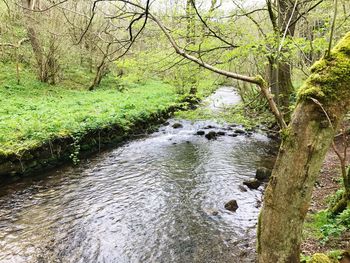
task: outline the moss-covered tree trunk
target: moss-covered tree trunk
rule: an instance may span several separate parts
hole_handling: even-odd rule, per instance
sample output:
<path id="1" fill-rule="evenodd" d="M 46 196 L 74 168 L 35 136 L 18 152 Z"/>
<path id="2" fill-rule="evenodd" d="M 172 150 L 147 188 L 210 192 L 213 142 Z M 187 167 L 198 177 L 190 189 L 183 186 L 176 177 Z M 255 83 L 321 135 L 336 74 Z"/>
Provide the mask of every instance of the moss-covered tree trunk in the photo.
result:
<path id="1" fill-rule="evenodd" d="M 332 141 L 337 127 L 350 107 L 350 33 L 348 33 L 334 49 L 329 57 L 318 62 L 313 66 L 311 75 L 298 94 L 299 99 L 288 128 L 283 130 L 283 140 L 273 172 L 271 179 L 265 193 L 264 203 L 259 220 L 258 231 L 258 243 L 259 263 L 290 263 L 299 262 L 300 247 L 303 223 L 310 203 L 313 188 L 320 170 L 322 162 Z"/>

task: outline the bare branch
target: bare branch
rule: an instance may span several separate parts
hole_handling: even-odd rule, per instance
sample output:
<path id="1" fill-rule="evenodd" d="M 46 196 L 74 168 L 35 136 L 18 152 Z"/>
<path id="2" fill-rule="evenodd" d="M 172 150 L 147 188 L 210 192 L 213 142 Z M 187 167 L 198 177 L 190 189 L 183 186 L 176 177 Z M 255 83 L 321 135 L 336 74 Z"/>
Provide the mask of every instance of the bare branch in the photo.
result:
<path id="1" fill-rule="evenodd" d="M 0 43 L 0 46 L 6 46 L 15 48 L 19 48 L 24 42 L 29 41 L 29 38 L 24 38 L 20 40 L 15 44 L 11 43 Z"/>
<path id="2" fill-rule="evenodd" d="M 68 0 L 63 0 L 57 3 L 55 3 L 44 9 L 40 9 L 28 8 L 21 5 L 17 3 L 14 3 L 18 6 L 26 10 L 33 12 L 45 12 L 51 9 L 64 3 L 70 1 Z"/>
<path id="3" fill-rule="evenodd" d="M 196 13 L 198 17 L 203 24 L 213 35 L 214 36 L 226 44 L 230 46 L 236 48 L 240 46 L 236 45 L 235 45 L 226 40 L 220 36 L 213 30 L 211 28 L 206 22 L 200 14 L 195 4 L 194 0 L 191 0 L 192 6 L 193 6 Z"/>
<path id="4" fill-rule="evenodd" d="M 257 85 L 260 89 L 262 93 L 267 100 L 270 108 L 275 117 L 279 124 L 282 129 L 286 128 L 287 126 L 283 118 L 283 116 L 279 110 L 267 85 L 264 80 L 260 77 L 252 77 L 231 72 L 220 69 L 213 66 L 195 57 L 188 54 L 178 46 L 174 38 L 170 34 L 165 27 L 157 18 L 150 14 L 150 16 L 154 22 L 158 25 L 165 35 L 171 44 L 174 49 L 175 49 L 176 53 L 189 60 L 211 71 L 222 75 L 228 77 L 238 80 L 244 81 L 253 84 Z"/>
<path id="5" fill-rule="evenodd" d="M 326 55 L 326 56 L 330 56 L 332 45 L 333 37 L 335 29 L 336 20 L 338 8 L 337 9 L 338 5 L 338 0 L 334 0 L 334 11 L 332 23 L 331 30 L 330 29 L 329 44 L 328 49 Z"/>
<path id="6" fill-rule="evenodd" d="M 304 12 L 300 14 L 297 18 L 290 23 L 289 27 L 291 27 L 297 23 L 303 16 L 307 14 L 321 4 L 324 0 L 321 0 L 319 1 L 314 5 Z"/>

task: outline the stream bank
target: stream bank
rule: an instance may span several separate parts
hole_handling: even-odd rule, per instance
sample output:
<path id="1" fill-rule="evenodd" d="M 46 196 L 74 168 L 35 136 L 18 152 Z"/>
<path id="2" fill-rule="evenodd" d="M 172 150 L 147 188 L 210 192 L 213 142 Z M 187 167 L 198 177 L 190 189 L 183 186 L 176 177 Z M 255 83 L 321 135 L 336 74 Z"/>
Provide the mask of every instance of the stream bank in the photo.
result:
<path id="1" fill-rule="evenodd" d="M 155 130 L 157 126 L 162 123 L 171 116 L 173 112 L 180 108 L 172 107 L 164 111 L 156 112 L 141 120 L 137 120 L 126 129 L 118 124 L 109 126 L 101 129 L 92 130 L 80 136 L 79 135 L 62 137 L 44 143 L 37 147 L 26 150 L 19 155 L 14 153 L 0 158 L 0 178 L 4 180 L 10 179 L 9 176 L 15 179 L 19 176 L 29 175 L 39 171 L 49 170 L 65 163 L 74 161 L 74 159 L 82 158 L 109 148 L 114 147 L 132 138 L 142 136 Z"/>
<path id="2" fill-rule="evenodd" d="M 79 153 L 95 152 L 107 145 L 114 145 L 136 134 L 144 133 L 155 124 L 160 123 L 170 116 L 174 110 L 183 105 L 183 97 L 178 94 L 175 87 L 158 81 L 151 81 L 133 85 L 122 91 L 113 86 L 103 87 L 93 92 L 73 89 L 69 87 L 60 86 L 55 88 L 33 80 L 33 83 L 27 81 L 22 85 L 13 84 L 2 86 L 0 91 L 0 181 L 5 175 L 9 178 L 40 171 L 46 168 L 55 167 L 62 162 L 71 159 L 77 163 Z"/>

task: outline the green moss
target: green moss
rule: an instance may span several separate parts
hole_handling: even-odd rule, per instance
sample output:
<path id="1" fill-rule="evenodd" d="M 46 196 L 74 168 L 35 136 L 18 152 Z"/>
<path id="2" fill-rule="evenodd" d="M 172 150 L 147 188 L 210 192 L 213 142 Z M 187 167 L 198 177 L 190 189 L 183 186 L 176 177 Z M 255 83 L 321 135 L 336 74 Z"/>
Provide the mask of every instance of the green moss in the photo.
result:
<path id="1" fill-rule="evenodd" d="M 282 129 L 281 134 L 282 141 L 284 141 L 288 140 L 289 137 L 290 139 L 291 132 L 291 128 L 289 127 Z"/>
<path id="2" fill-rule="evenodd" d="M 324 254 L 320 253 L 315 253 L 317 254 L 314 254 L 309 262 L 310 263 L 332 263 L 328 256 Z"/>
<path id="3" fill-rule="evenodd" d="M 324 103 L 328 101 L 335 101 L 345 99 L 344 95 L 347 97 L 350 80 L 350 33 L 348 33 L 332 51 L 329 57 L 323 58 L 319 61 L 315 63 L 311 69 L 312 74 L 310 76 L 298 91 L 298 100 L 304 100 L 314 98 L 320 100 L 320 102 Z"/>
<path id="4" fill-rule="evenodd" d="M 314 63 L 314 64 L 310 69 L 311 73 L 314 73 L 320 70 L 324 70 L 327 66 L 327 64 L 325 60 L 323 59 L 322 59 L 318 61 Z"/>
<path id="5" fill-rule="evenodd" d="M 255 79 L 259 84 L 257 85 L 262 86 L 268 87 L 266 86 L 268 86 L 266 81 L 261 75 L 257 75 L 255 78 Z"/>

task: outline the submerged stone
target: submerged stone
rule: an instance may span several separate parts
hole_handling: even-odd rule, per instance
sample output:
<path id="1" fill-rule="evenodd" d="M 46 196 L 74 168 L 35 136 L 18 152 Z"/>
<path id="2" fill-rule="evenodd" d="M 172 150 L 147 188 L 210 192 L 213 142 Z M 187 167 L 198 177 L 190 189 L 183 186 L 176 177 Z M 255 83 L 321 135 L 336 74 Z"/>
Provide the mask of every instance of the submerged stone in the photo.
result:
<path id="1" fill-rule="evenodd" d="M 230 200 L 230 201 L 226 203 L 224 207 L 226 208 L 224 209 L 234 212 L 238 209 L 238 205 L 236 200 Z"/>
<path id="2" fill-rule="evenodd" d="M 215 131 L 211 131 L 209 132 L 204 136 L 209 140 L 216 139 L 217 137 L 217 133 Z"/>
<path id="3" fill-rule="evenodd" d="M 237 134 L 245 134 L 245 131 L 242 129 L 236 129 L 234 132 Z"/>
<path id="4" fill-rule="evenodd" d="M 201 130 L 200 130 L 196 132 L 196 135 L 205 135 L 205 132 Z"/>
<path id="5" fill-rule="evenodd" d="M 218 131 L 220 132 L 217 132 L 217 135 L 223 136 L 226 135 L 226 132 L 222 131 Z"/>
<path id="6" fill-rule="evenodd" d="M 265 181 L 263 180 L 268 180 L 270 177 L 272 172 L 271 170 L 264 167 L 259 167 L 256 172 L 255 178 L 258 180 Z"/>
<path id="7" fill-rule="evenodd" d="M 211 125 L 208 125 L 202 129 L 214 129 L 218 127 L 216 127 Z"/>
<path id="8" fill-rule="evenodd" d="M 175 123 L 171 126 L 175 129 L 181 128 L 184 126 L 180 123 Z"/>
<path id="9" fill-rule="evenodd" d="M 247 192 L 246 186 L 245 188 L 243 185 L 239 185 L 239 190 L 240 188 L 241 192 Z"/>
<path id="10" fill-rule="evenodd" d="M 242 183 L 248 187 L 248 188 L 256 190 L 257 189 L 258 189 L 261 184 L 262 183 L 258 180 L 256 179 L 253 179 L 245 181 Z"/>
<path id="11" fill-rule="evenodd" d="M 213 210 L 211 213 L 211 215 L 216 216 L 220 213 L 216 210 Z"/>

